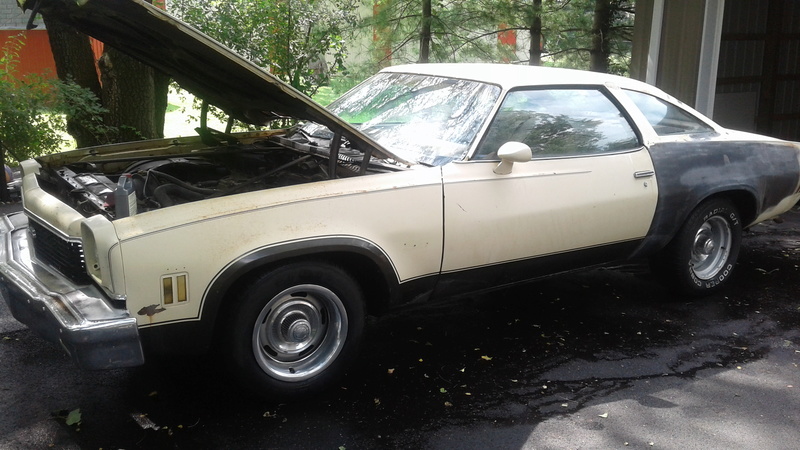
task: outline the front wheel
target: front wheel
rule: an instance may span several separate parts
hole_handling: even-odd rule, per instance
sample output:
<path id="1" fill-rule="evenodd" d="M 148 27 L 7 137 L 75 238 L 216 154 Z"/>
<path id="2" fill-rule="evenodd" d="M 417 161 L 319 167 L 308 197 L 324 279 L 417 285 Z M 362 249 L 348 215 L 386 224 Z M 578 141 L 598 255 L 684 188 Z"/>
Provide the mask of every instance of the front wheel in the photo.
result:
<path id="1" fill-rule="evenodd" d="M 667 284 L 678 292 L 695 296 L 708 295 L 718 290 L 726 283 L 733 272 L 739 252 L 742 233 L 742 224 L 737 210 L 731 202 L 725 199 L 711 199 L 699 205 L 689 216 L 677 234 L 670 243 L 655 259 L 653 266 L 657 273 Z"/>
<path id="2" fill-rule="evenodd" d="M 356 356 L 363 332 L 363 299 L 359 287 L 347 273 L 337 267 L 321 263 L 299 263 L 284 266 L 260 276 L 243 292 L 229 328 L 229 349 L 236 375 L 252 390 L 264 395 L 288 397 L 313 393 L 325 389 L 337 380 Z"/>

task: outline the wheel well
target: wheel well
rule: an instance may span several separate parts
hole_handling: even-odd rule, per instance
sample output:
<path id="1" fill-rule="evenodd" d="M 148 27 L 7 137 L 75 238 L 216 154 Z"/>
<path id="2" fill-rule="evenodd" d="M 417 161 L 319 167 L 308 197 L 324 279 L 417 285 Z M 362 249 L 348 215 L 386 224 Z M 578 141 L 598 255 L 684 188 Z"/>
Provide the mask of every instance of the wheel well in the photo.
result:
<path id="1" fill-rule="evenodd" d="M 757 208 L 756 200 L 752 193 L 744 190 L 730 190 L 732 191 L 719 192 L 703 200 L 705 201 L 714 198 L 720 198 L 730 200 L 734 205 L 739 213 L 744 228 L 757 218 L 756 212 Z"/>
<path id="2" fill-rule="evenodd" d="M 377 264 L 364 255 L 342 251 L 319 254 L 289 257 L 264 264 L 257 264 L 234 280 L 219 302 L 219 308 L 214 320 L 215 335 L 220 329 L 222 324 L 227 323 L 234 308 L 228 307 L 236 302 L 241 293 L 253 280 L 261 275 L 279 267 L 291 264 L 306 262 L 317 262 L 326 263 L 338 267 L 348 273 L 356 282 L 362 290 L 365 303 L 365 311 L 369 314 L 375 314 L 386 308 L 391 302 L 391 290 L 385 275 L 380 269 Z"/>

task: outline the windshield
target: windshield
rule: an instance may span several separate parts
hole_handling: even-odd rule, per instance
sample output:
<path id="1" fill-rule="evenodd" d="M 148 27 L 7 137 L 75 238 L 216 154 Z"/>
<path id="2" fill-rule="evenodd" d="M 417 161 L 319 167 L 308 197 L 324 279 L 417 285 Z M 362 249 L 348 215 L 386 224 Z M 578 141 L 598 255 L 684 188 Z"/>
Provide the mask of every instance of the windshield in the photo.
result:
<path id="1" fill-rule="evenodd" d="M 429 76 L 397 73 L 381 73 L 361 84 L 331 104 L 328 109 L 356 127 L 396 155 L 407 160 L 432 165 L 442 165 L 450 161 L 463 158 L 490 112 L 500 93 L 500 87 L 477 82 Z M 330 130 L 315 124 L 308 124 L 302 129 L 305 133 L 321 138 L 329 138 Z"/>

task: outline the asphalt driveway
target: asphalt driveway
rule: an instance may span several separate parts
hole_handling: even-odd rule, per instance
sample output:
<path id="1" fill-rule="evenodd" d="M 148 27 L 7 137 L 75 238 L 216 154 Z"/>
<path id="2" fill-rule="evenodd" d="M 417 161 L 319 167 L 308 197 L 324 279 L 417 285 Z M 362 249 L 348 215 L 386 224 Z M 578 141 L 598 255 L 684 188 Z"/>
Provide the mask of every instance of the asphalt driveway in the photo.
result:
<path id="1" fill-rule="evenodd" d="M 800 257 L 800 212 L 793 210 L 782 223 L 761 224 L 745 236 L 735 279 L 724 294 L 702 300 L 674 297 L 657 284 L 640 265 L 564 276 L 509 290 L 410 309 L 370 320 L 364 353 L 339 388 L 319 398 L 289 403 L 256 400 L 239 386 L 232 385 L 214 357 L 152 361 L 140 368 L 95 372 L 78 371 L 56 347 L 45 342 L 11 319 L 3 302 L 0 309 L 0 448 L 112 449 L 121 448 L 443 448 L 663 448 L 794 448 L 800 440 Z M 80 411 L 80 424 L 67 424 L 68 412 Z"/>

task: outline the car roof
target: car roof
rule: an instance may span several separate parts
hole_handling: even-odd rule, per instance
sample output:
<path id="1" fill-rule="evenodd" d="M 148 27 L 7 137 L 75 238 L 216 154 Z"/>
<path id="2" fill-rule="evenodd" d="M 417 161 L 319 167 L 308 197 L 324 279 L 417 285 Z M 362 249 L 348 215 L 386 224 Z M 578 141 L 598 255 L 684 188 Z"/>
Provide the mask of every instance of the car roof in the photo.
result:
<path id="1" fill-rule="evenodd" d="M 526 65 L 486 63 L 427 63 L 425 64 L 410 64 L 387 67 L 381 72 L 407 73 L 465 79 L 494 84 L 498 85 L 505 90 L 521 86 L 540 86 L 611 85 L 623 88 L 646 92 L 660 97 L 669 98 L 664 92 L 652 86 L 634 79 L 609 74 L 580 70 Z"/>

